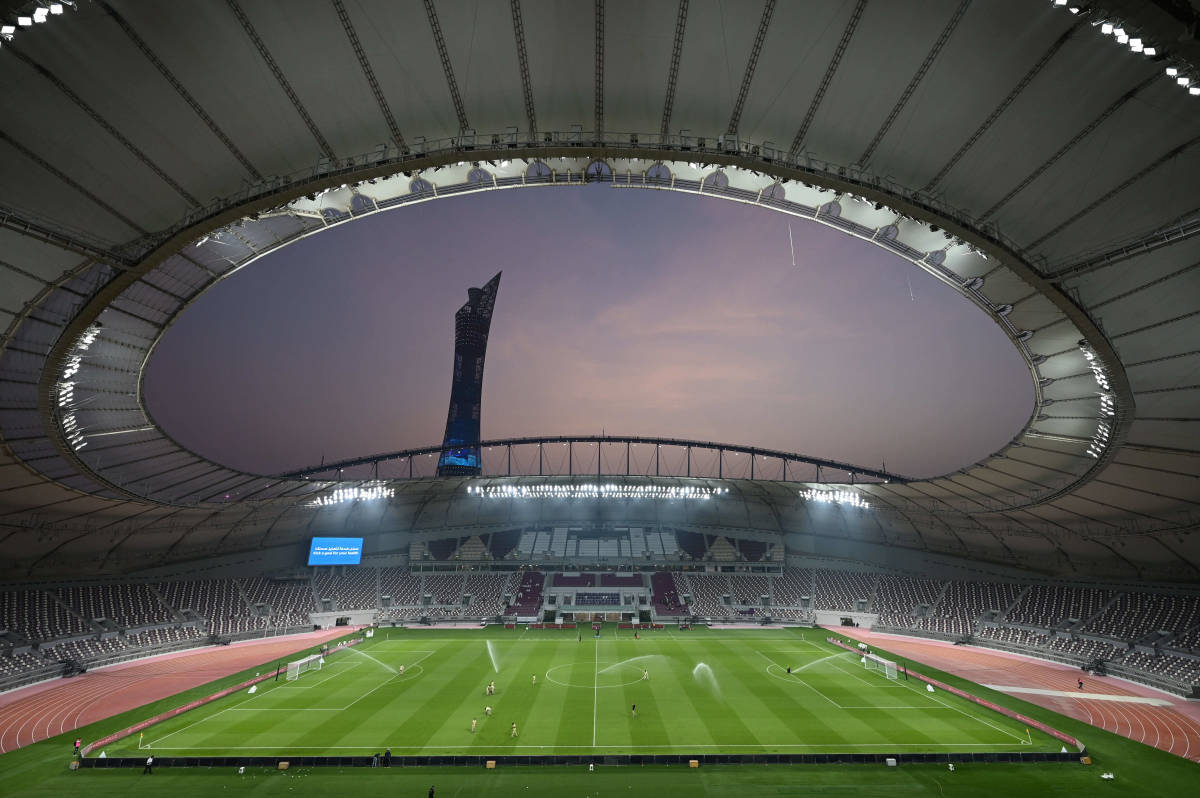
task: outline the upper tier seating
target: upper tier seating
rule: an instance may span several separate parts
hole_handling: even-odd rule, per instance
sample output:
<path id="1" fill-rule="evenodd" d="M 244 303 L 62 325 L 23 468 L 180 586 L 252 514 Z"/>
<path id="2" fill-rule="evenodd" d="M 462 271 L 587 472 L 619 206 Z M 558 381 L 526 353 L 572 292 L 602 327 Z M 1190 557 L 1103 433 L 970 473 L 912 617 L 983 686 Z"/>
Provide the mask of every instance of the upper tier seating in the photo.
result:
<path id="1" fill-rule="evenodd" d="M 209 632 L 219 636 L 227 636 L 263 628 L 266 622 L 265 618 L 256 616 L 251 612 L 236 583 L 230 579 L 211 579 L 176 582 L 157 583 L 156 589 L 171 606 L 185 616 L 193 614 L 210 622 Z"/>
<path id="2" fill-rule="evenodd" d="M 46 640 L 90 633 L 94 630 L 91 625 L 71 612 L 43 590 L 0 591 L 0 628 L 11 631 L 30 641 Z"/>
<path id="3" fill-rule="evenodd" d="M 814 574 L 814 605 L 816 609 L 848 611 L 856 610 L 858 600 L 870 600 L 876 575 L 869 573 L 823 569 L 815 569 Z"/>
<path id="4" fill-rule="evenodd" d="M 1088 622 L 1084 630 L 1090 633 L 1125 640 L 1132 640 L 1160 630 L 1178 634 L 1200 624 L 1200 603 L 1194 597 L 1133 592 L 1129 592 L 1117 597 L 1105 610 Z"/>
<path id="5" fill-rule="evenodd" d="M 1112 591 L 1099 589 L 1071 587 L 1058 585 L 1035 585 L 1021 597 L 1008 612 L 1004 620 L 1009 623 L 1052 628 L 1070 619 L 1084 620 L 1095 614 L 1113 595 Z"/>
<path id="6" fill-rule="evenodd" d="M 319 599 L 331 599 L 336 610 L 356 610 L 376 608 L 379 603 L 376 581 L 378 568 L 347 567 L 344 571 L 340 569 L 329 571 L 322 570 L 315 572 L 313 579 L 314 590 Z"/>

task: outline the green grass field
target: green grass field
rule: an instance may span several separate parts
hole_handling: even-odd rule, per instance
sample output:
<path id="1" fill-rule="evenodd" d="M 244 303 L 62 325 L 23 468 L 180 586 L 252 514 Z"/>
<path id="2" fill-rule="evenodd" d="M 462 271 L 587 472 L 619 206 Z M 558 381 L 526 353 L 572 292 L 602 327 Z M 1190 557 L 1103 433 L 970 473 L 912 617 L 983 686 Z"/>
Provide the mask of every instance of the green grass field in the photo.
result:
<path id="1" fill-rule="evenodd" d="M 469 767 L 297 768 L 282 772 L 266 768 L 247 768 L 243 775 L 234 768 L 157 768 L 153 776 L 141 776 L 140 768 L 69 771 L 69 750 L 72 738 L 95 739 L 252 677 L 273 663 L 265 664 L 0 756 L 0 798 L 199 798 L 222 796 L 321 798 L 349 793 L 425 796 L 430 785 L 436 785 L 438 796 L 503 798 L 541 796 L 592 798 L 651 795 L 657 798 L 729 798 L 733 796 L 887 796 L 897 798 L 1007 798 L 1018 796 L 1117 796 L 1133 798 L 1176 798 L 1196 792 L 1197 764 L 926 666 L 919 667 L 926 674 L 1043 721 L 1083 740 L 1096 764 L 960 764 L 953 774 L 943 765 L 903 765 L 893 769 L 874 764 L 770 765 L 717 765 L 698 768 L 655 766 L 599 766 L 594 773 L 581 766 L 505 767 L 495 770 Z M 699 646 L 711 668 L 726 647 L 789 650 L 784 640 L 820 642 L 823 633 L 742 633 L 693 631 L 677 646 Z M 389 643 L 412 642 L 414 651 L 454 646 L 466 662 L 451 661 L 447 668 L 485 674 L 493 667 L 486 655 L 487 632 L 446 633 L 422 631 L 401 634 Z M 506 670 L 505 650 L 519 639 L 535 639 L 593 657 L 592 674 L 604 651 L 553 632 L 497 632 L 493 635 L 500 668 Z M 627 710 L 617 689 L 592 686 L 592 697 L 578 704 L 589 725 L 595 702 L 598 735 L 601 709 Z M 482 683 L 447 690 L 455 699 L 446 706 L 476 712 L 482 708 Z M 188 714 L 175 728 L 203 721 L 249 697 L 243 693 L 222 704 Z M 744 713 L 732 697 L 730 679 L 719 682 L 726 701 L 716 723 Z M 298 713 L 279 725 L 317 734 L 317 727 Z M 662 667 L 651 667 L 651 684 L 625 687 L 657 689 L 667 678 Z M 433 712 L 435 691 L 415 692 L 412 700 Z M 635 644 L 669 645 L 675 638 L 654 632 Z M 523 665 L 511 669 L 512 683 L 523 688 L 529 674 Z M 364 701 L 383 715 L 382 688 Z M 515 694 L 496 696 L 494 707 L 509 697 L 519 712 L 526 710 Z M 835 707 L 819 698 L 826 708 L 812 707 L 825 723 Z M 109 756 L 134 752 L 135 740 L 128 746 L 109 746 Z M 547 697 L 525 694 L 531 712 Z M 668 715 L 661 722 L 674 736 L 678 722 Z M 1116 772 L 1113 782 L 1099 779 L 1105 771 Z M 640 699 L 648 712 L 664 710 Z M 428 723 L 449 718 L 442 709 Z M 458 719 L 456 734 L 470 735 Z M 808 671 L 797 676 L 813 683 Z M 844 666 L 861 677 L 852 662 Z M 509 652 L 518 663 L 525 655 Z M 622 637 L 608 645 L 626 645 Z M 354 732 L 341 724 L 341 735 Z M 826 669 L 827 663 L 807 670 Z"/>
<path id="2" fill-rule="evenodd" d="M 550 630 L 379 630 L 373 640 L 330 654 L 323 668 L 291 681 L 265 681 L 254 694 L 242 692 L 149 728 L 143 735 L 109 746 L 108 756 L 137 755 L 136 748 L 173 756 L 370 754 L 390 747 L 394 754 L 472 754 L 934 752 L 1059 751 L 1061 742 L 943 691 L 929 693 L 917 680 L 892 679 L 862 666 L 856 656 L 826 643 L 824 630 L 661 631 L 634 633 L 608 625 L 600 635 Z M 489 698 L 484 689 L 494 679 L 497 693 Z"/>

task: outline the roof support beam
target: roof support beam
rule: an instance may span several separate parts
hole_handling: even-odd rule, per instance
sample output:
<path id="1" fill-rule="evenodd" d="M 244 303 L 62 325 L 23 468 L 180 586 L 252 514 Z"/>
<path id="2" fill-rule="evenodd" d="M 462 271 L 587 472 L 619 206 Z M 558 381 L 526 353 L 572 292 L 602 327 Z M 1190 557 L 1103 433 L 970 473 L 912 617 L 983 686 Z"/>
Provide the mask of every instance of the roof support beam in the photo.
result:
<path id="1" fill-rule="evenodd" d="M 437 13 L 433 0 L 424 0 L 424 6 L 442 66 L 444 74 L 455 110 L 459 127 L 460 134 L 470 128 L 463 101 L 456 81 Z"/>
<path id="2" fill-rule="evenodd" d="M 153 65 L 197 115 L 254 179 L 262 181 L 263 176 L 217 124 L 194 97 L 187 90 L 147 44 L 118 12 L 105 0 L 100 0 L 100 4 L 134 44 Z"/>
<path id="3" fill-rule="evenodd" d="M 131 268 L 133 264 L 120 256 L 87 243 L 28 219 L 8 208 L 0 207 L 0 228 L 7 229 L 12 231 L 123 270 Z"/>
<path id="4" fill-rule="evenodd" d="M 1047 275 L 1048 279 L 1056 282 L 1080 276 L 1186 241 L 1200 233 L 1200 212 L 1194 218 L 1166 230 L 1158 230 L 1129 243 L 1056 270 Z"/>
<path id="5" fill-rule="evenodd" d="M 1089 310 L 1093 312 L 1105 305 L 1125 299 L 1131 296 L 1194 270 L 1200 267 L 1200 260 L 1168 274 L 1146 283 L 1140 285 L 1108 299 L 1089 306 Z"/>
<path id="6" fill-rule="evenodd" d="M 35 62 L 21 51 L 9 44 L 6 49 L 52 84 L 72 101 L 94 121 L 114 138 L 185 200 L 190 206 L 197 207 L 202 204 L 127 138 L 48 69 Z"/>
<path id="7" fill-rule="evenodd" d="M 598 142 L 602 142 L 604 138 L 604 79 L 605 57 L 605 0 L 594 0 L 595 32 L 594 57 L 595 61 L 594 82 L 594 134 Z"/>
<path id="8" fill-rule="evenodd" d="M 1099 197 L 1028 245 L 1031 250 L 1048 240 L 1113 198 L 1200 142 L 1200 135 L 1196 135 L 1168 151 L 1112 189 Z"/>
<path id="9" fill-rule="evenodd" d="M 861 19 L 868 0 L 858 0 L 852 12 L 829 64 L 789 149 L 788 161 L 794 161 L 800 150 L 817 111 L 836 73 L 847 48 Z"/>
<path id="10" fill-rule="evenodd" d="M 0 129 L 0 141 L 7 143 L 27 158 L 35 163 L 131 229 L 143 235 L 149 235 L 149 231 L 119 211 L 55 166 L 14 139 L 5 132 Z"/>
<path id="11" fill-rule="evenodd" d="M 671 58 L 669 67 L 662 119 L 660 127 L 660 134 L 664 141 L 669 134 L 669 128 L 673 107 L 687 18 L 689 0 L 680 0 L 677 14 Z"/>
<path id="12" fill-rule="evenodd" d="M 402 153 L 407 154 L 409 150 L 384 94 L 378 82 L 355 29 L 342 0 L 332 0 L 333 5 L 361 68 L 387 124 L 391 137 Z"/>
<path id="13" fill-rule="evenodd" d="M 737 135 L 741 117 L 752 82 L 774 9 L 776 0 L 765 0 L 762 13 L 757 31 L 745 69 L 737 97 L 727 128 L 727 135 L 732 136 Z"/>
<path id="14" fill-rule="evenodd" d="M 878 146 L 896 120 L 950 37 L 970 5 L 971 0 L 961 0 L 958 6 L 931 49 L 884 122 L 857 162 L 861 166 L 867 165 Z"/>
<path id="15" fill-rule="evenodd" d="M 1160 74 L 1156 71 L 1122 95 L 1068 141 L 1063 146 L 977 218 L 979 223 L 986 221 L 1014 197 L 1030 185 L 1047 170 L 1056 163 L 1071 149 L 1096 129 L 1106 120 L 1143 90 L 1160 79 Z"/>
<path id="16" fill-rule="evenodd" d="M 236 0 L 227 0 L 228 5 L 283 90 L 306 125 L 324 155 L 332 160 L 336 160 L 336 155 L 318 128 L 247 16 Z"/>
<path id="17" fill-rule="evenodd" d="M 941 182 L 959 161 L 978 141 L 1061 49 L 1066 42 L 1079 30 L 1081 22 L 1077 21 L 1056 40 L 1043 54 L 1002 101 L 996 107 L 959 149 L 928 182 L 920 191 L 928 192 Z"/>
<path id="18" fill-rule="evenodd" d="M 513 23 L 515 44 L 517 49 L 518 63 L 522 87 L 524 103 L 530 140 L 537 140 L 537 125 L 525 36 L 520 4 L 520 0 L 510 0 L 510 5 Z"/>

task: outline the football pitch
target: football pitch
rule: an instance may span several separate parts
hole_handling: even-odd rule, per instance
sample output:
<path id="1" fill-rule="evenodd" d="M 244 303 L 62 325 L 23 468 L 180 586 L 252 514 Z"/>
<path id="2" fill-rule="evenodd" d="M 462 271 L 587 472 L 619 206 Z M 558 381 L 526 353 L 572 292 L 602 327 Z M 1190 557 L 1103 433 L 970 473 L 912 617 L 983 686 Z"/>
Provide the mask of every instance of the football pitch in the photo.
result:
<path id="1" fill-rule="evenodd" d="M 147 750 L 167 756 L 369 755 L 390 748 L 394 755 L 697 754 L 1059 751 L 1060 741 L 943 691 L 928 692 L 923 683 L 865 669 L 856 655 L 826 643 L 823 629 L 679 630 L 631 631 L 606 625 L 597 638 L 590 630 L 462 629 L 381 629 L 363 643 L 331 653 L 320 670 L 304 673 L 294 681 L 265 681 L 251 694 L 245 690 L 158 724 L 109 748 L 108 756 L 135 756 Z M 495 695 L 485 694 L 494 681 Z"/>

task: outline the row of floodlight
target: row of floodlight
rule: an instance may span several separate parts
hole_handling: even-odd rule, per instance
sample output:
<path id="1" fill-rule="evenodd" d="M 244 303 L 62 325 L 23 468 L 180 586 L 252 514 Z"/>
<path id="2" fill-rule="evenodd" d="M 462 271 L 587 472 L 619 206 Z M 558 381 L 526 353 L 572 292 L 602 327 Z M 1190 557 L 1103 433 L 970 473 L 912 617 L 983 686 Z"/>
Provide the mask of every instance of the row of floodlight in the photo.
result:
<path id="1" fill-rule="evenodd" d="M 339 488 L 328 494 L 320 497 L 309 503 L 309 506 L 327 506 L 354 501 L 373 500 L 385 498 L 392 498 L 395 490 L 381 482 L 368 482 L 359 487 Z"/>
<path id="2" fill-rule="evenodd" d="M 869 504 L 856 492 L 846 490 L 810 489 L 799 491 L 800 496 L 807 501 L 834 504 L 853 507 L 860 509 L 869 509 Z"/>
<path id="3" fill-rule="evenodd" d="M 1117 43 L 1128 48 L 1132 52 L 1148 57 L 1157 59 L 1167 56 L 1163 50 L 1121 22 L 1098 19 L 1091 23 L 1092 27 L 1098 28 L 1103 35 L 1112 36 Z M 1190 96 L 1200 96 L 1200 82 L 1194 82 L 1186 67 L 1174 65 L 1166 67 L 1165 74 L 1179 86 L 1187 90 Z M 1072 0 L 1051 0 L 1052 5 L 1057 8 L 1063 8 L 1073 15 L 1086 13 L 1092 10 Z"/>
<path id="4" fill-rule="evenodd" d="M 52 16 L 63 15 L 65 6 L 76 7 L 75 0 L 62 0 L 62 2 L 39 3 L 32 6 L 26 6 L 26 11 L 18 12 L 14 22 L 5 22 L 0 25 L 0 46 L 4 42 L 11 42 L 21 28 L 29 28 L 35 25 L 44 23 Z"/>
<path id="5" fill-rule="evenodd" d="M 77 451 L 88 445 L 83 434 L 83 430 L 74 411 L 75 403 L 74 391 L 77 383 L 72 379 L 81 369 L 83 357 L 99 335 L 101 328 L 100 322 L 96 322 L 90 325 L 77 340 L 67 360 L 56 390 L 56 396 L 61 416 L 61 426 L 66 439 L 73 449 Z"/>
<path id="6" fill-rule="evenodd" d="M 1088 445 L 1087 454 L 1098 460 L 1109 444 L 1112 428 L 1110 420 L 1116 416 L 1115 394 L 1111 390 L 1108 375 L 1093 348 L 1082 340 L 1079 345 L 1100 390 L 1098 394 L 1100 398 L 1100 416 L 1097 420 L 1097 428 Z"/>
<path id="7" fill-rule="evenodd" d="M 466 492 L 470 495 L 491 499 L 604 499 L 707 500 L 728 493 L 728 488 L 693 485 L 674 486 L 664 485 L 631 485 L 616 483 L 583 483 L 575 484 L 512 485 L 508 484 L 477 486 L 468 486 Z"/>

